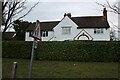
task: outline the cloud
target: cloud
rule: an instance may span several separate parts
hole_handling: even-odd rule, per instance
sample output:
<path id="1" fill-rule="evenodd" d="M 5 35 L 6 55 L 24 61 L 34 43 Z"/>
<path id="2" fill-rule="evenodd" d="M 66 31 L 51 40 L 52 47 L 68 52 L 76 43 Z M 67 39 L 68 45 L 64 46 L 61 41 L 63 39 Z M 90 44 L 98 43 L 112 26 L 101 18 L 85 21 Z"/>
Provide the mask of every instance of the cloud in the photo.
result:
<path id="1" fill-rule="evenodd" d="M 92 1 L 97 2 L 106 2 L 106 0 L 38 0 L 37 1 L 38 1 L 43 2 L 94 2 Z M 117 0 L 107 0 L 110 2 L 115 2 Z M 36 1 L 37 0 L 35 0 L 34 1 L 32 0 L 27 0 L 30 2 L 36 2 Z"/>
<path id="2" fill-rule="evenodd" d="M 71 13 L 73 17 L 80 16 L 100 16 L 104 15 L 102 13 L 103 7 L 100 6 L 93 1 L 98 1 L 96 0 L 90 0 L 93 2 L 40 2 L 39 5 L 38 5 L 23 19 L 28 21 L 35 22 L 37 20 L 44 21 L 48 21 L 61 20 L 63 17 L 64 13 Z M 118 22 L 117 18 L 116 20 L 117 16 L 115 14 L 108 12 L 108 19 L 110 26 L 114 26 L 110 23 L 111 21 L 116 25 Z M 29 2 L 28 5 L 29 7 L 34 4 L 36 3 L 34 2 Z M 51 0 L 49 1 L 53 1 L 55 0 Z M 70 1 L 74 1 L 73 0 L 70 0 Z M 49 0 L 44 0 L 47 1 Z M 74 0 L 75 1 L 76 1 L 78 0 Z M 63 0 L 59 0 L 61 1 Z"/>
<path id="3" fill-rule="evenodd" d="M 72 2 L 74 3 L 70 2 L 65 3 L 67 2 L 55 2 L 57 3 L 51 2 L 41 2 L 43 3 L 39 3 L 39 5 L 32 10 L 33 11 L 29 13 L 25 18 L 29 20 L 36 21 L 36 19 L 47 20 L 61 19 L 63 17 L 64 13 L 71 13 L 73 17 L 74 16 L 77 15 L 79 16 L 82 15 L 80 16 L 85 15 L 99 15 L 101 14 L 102 16 L 101 12 L 102 6 L 101 8 L 96 4 L 93 2 L 81 2 L 83 3 L 79 2 Z M 32 3 L 32 2 L 30 2 L 28 6 L 33 4 Z M 31 17 L 28 17 L 29 16 Z"/>

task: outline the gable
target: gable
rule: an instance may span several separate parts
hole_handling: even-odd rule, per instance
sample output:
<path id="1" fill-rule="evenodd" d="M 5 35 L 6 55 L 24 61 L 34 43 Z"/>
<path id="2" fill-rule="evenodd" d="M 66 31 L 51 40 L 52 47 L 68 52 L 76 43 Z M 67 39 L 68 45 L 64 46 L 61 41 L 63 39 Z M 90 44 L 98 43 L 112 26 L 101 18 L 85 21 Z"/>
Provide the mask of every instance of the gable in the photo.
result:
<path id="1" fill-rule="evenodd" d="M 67 16 L 66 16 L 53 28 L 56 29 L 58 27 L 71 27 L 69 26 L 73 27 L 74 26 L 75 28 L 75 25 L 77 29 L 78 26 Z"/>
<path id="2" fill-rule="evenodd" d="M 84 36 L 89 40 L 93 40 L 93 38 L 88 32 L 83 29 L 72 39 L 77 40 L 79 40 L 80 37 Z"/>

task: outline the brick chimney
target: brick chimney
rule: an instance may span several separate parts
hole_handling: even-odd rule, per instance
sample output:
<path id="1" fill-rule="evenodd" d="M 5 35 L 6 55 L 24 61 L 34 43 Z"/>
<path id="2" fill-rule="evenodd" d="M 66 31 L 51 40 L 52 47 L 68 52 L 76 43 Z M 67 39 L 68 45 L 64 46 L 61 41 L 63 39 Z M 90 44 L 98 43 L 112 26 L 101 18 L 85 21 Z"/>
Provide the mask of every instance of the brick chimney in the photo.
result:
<path id="1" fill-rule="evenodd" d="M 107 11 L 105 7 L 103 10 L 103 16 L 106 17 L 107 20 Z"/>

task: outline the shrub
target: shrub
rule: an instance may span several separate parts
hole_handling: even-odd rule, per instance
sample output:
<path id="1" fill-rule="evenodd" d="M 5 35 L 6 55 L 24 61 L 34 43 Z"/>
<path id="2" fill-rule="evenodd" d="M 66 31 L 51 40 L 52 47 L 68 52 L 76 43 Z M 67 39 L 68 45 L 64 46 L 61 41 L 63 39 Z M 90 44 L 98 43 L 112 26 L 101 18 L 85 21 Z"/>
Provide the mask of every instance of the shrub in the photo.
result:
<path id="1" fill-rule="evenodd" d="M 31 49 L 32 43 L 31 42 L 27 42 L 15 41 L 6 41 L 2 42 L 2 57 L 5 58 L 18 58 L 19 59 L 20 58 L 25 59 L 30 58 Z"/>
<path id="2" fill-rule="evenodd" d="M 108 42 L 86 41 L 63 41 L 59 42 L 40 42 L 38 43 L 38 47 L 35 51 L 35 59 L 40 60 L 52 60 L 69 61 L 73 61 L 94 62 L 117 62 L 118 60 L 118 48 L 120 48 L 120 42 Z M 32 46 L 32 42 L 14 42 L 6 41 L 8 42 L 3 42 L 3 57 L 6 58 L 15 58 L 30 59 L 31 50 Z"/>

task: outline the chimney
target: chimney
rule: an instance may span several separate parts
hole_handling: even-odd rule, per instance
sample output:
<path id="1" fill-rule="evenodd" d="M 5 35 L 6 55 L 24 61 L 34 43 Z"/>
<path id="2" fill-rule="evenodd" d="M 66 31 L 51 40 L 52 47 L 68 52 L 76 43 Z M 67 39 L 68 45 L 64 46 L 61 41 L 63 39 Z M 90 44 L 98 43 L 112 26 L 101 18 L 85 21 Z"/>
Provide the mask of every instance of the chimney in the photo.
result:
<path id="1" fill-rule="evenodd" d="M 67 15 L 65 12 L 64 17 Z"/>
<path id="2" fill-rule="evenodd" d="M 103 10 L 103 17 L 104 15 L 107 19 L 107 11 L 105 7 Z"/>
<path id="3" fill-rule="evenodd" d="M 105 7 L 103 10 L 103 17 L 105 18 L 103 18 L 106 22 L 107 20 L 107 11 Z"/>
<path id="4" fill-rule="evenodd" d="M 70 19 L 71 17 L 71 13 L 68 13 L 67 15 Z"/>

